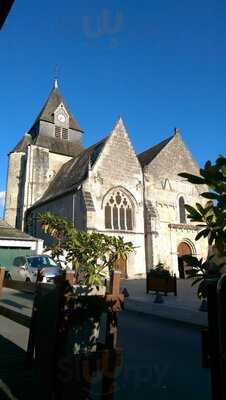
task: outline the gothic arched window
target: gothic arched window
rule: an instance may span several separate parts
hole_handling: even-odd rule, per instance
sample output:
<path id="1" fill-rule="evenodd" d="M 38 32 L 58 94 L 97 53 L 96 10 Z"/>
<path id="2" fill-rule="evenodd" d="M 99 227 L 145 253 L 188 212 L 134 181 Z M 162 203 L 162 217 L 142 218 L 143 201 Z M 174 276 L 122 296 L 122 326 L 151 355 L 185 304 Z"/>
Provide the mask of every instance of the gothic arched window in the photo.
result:
<path id="1" fill-rule="evenodd" d="M 180 223 L 186 223 L 186 218 L 185 203 L 184 198 L 181 196 L 179 199 L 179 209 Z"/>
<path id="2" fill-rule="evenodd" d="M 105 229 L 122 230 L 133 230 L 133 207 L 130 200 L 128 198 L 125 193 L 118 189 L 112 191 L 105 202 L 104 210 L 105 210 Z"/>

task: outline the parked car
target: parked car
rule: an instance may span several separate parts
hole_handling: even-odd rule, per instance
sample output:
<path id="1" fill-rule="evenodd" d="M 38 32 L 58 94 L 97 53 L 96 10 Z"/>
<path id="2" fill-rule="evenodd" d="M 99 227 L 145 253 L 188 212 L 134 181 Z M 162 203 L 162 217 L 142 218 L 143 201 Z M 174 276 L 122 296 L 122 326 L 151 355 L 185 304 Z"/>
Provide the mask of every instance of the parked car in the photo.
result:
<path id="1" fill-rule="evenodd" d="M 15 258 L 12 265 L 10 272 L 9 272 L 11 279 L 21 281 L 25 281 L 36 282 L 38 270 L 42 270 L 43 279 L 42 282 L 45 283 L 53 283 L 55 277 L 61 275 L 62 271 L 61 267 L 50 257 L 45 255 L 41 256 L 20 256 Z"/>

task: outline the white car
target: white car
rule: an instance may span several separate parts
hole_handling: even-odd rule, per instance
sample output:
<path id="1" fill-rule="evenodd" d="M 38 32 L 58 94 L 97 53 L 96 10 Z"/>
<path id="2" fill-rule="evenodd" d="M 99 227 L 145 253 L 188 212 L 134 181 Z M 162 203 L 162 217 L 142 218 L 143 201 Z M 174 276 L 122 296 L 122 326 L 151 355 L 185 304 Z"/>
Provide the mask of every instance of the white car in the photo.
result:
<path id="1" fill-rule="evenodd" d="M 25 281 L 36 282 L 38 270 L 42 270 L 43 279 L 42 282 L 45 283 L 53 283 L 55 277 L 61 275 L 62 271 L 59 265 L 55 263 L 53 259 L 48 256 L 41 255 L 39 256 L 20 256 L 15 258 L 13 262 L 12 266 L 9 272 L 11 279 L 19 281 Z"/>

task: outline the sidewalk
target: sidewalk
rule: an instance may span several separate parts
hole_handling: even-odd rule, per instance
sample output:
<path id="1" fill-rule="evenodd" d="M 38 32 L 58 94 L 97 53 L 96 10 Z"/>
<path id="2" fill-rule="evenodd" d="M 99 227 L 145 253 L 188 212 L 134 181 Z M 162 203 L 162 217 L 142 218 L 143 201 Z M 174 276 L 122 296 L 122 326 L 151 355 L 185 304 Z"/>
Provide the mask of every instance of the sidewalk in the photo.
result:
<path id="1" fill-rule="evenodd" d="M 133 311 L 141 313 L 154 315 L 173 320 L 184 322 L 201 326 L 208 326 L 207 317 L 207 312 L 199 311 L 200 301 L 196 296 L 197 287 L 191 287 L 191 281 L 177 279 L 178 296 L 174 296 L 174 294 L 169 293 L 168 296 L 163 296 L 164 303 L 160 304 L 154 303 L 155 295 L 154 293 L 146 294 L 146 279 L 137 279 L 135 280 L 123 280 L 121 284 L 122 289 L 125 288 L 128 290 L 130 296 L 125 303 L 125 309 L 129 311 Z"/>

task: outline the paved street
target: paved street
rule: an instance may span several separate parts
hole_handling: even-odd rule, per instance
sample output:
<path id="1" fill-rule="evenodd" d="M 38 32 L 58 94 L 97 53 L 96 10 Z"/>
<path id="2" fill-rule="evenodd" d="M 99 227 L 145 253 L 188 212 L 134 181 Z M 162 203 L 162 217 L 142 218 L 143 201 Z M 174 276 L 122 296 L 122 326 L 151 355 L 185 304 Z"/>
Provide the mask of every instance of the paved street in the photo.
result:
<path id="1" fill-rule="evenodd" d="M 115 400 L 128 399 L 136 399 L 173 400 L 210 400 L 209 371 L 201 369 L 201 357 L 200 334 L 199 329 L 189 325 L 156 317 L 143 315 L 126 311 L 121 314 L 119 321 L 120 331 L 119 343 L 124 348 L 124 359 L 122 371 L 115 388 Z M 23 367 L 24 350 L 26 349 L 28 330 L 2 317 L 0 317 L 0 349 L 1 353 L 0 366 L 0 379 L 7 383 L 18 400 L 24 400 L 29 398 L 29 388 L 31 380 L 31 371 L 24 372 Z M 13 304 L 28 314 L 31 306 L 30 295 L 18 296 L 17 292 L 11 292 L 4 298 Z M 93 385 L 94 399 L 100 398 L 98 385 Z M 35 393 L 37 388 L 34 378 L 32 383 Z M 25 383 L 21 379 L 25 379 Z"/>
<path id="2" fill-rule="evenodd" d="M 169 400 L 210 400 L 209 375 L 209 371 L 201 368 L 201 342 L 199 329 L 188 325 L 151 316 L 147 316 L 131 312 L 125 312 L 120 319 L 120 342 L 125 352 L 125 367 L 121 387 L 123 392 L 117 399 L 135 399 L 139 396 L 142 399 Z"/>

